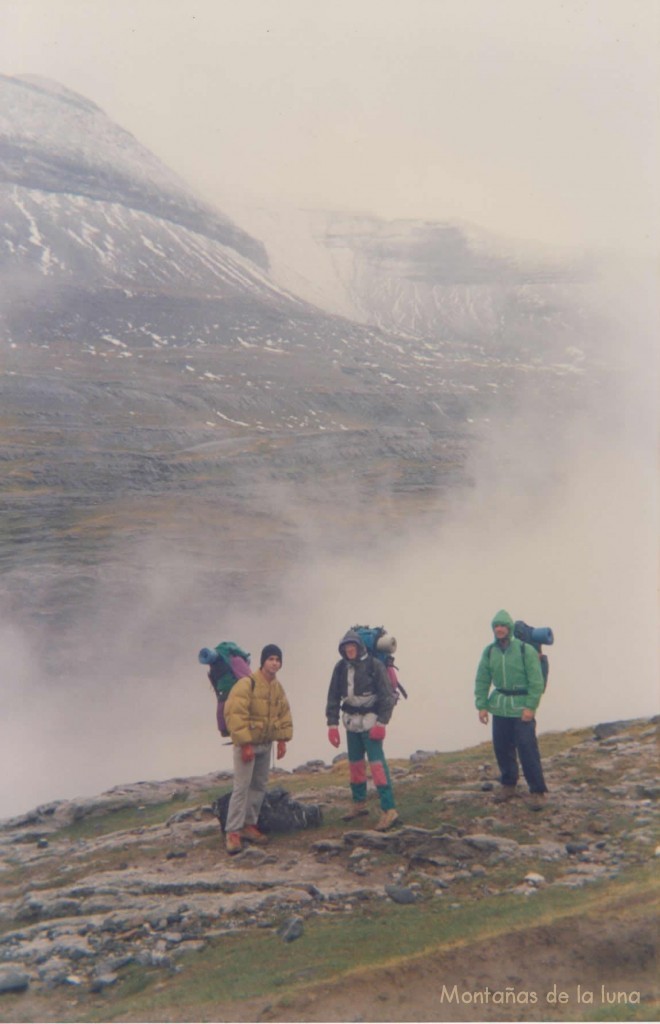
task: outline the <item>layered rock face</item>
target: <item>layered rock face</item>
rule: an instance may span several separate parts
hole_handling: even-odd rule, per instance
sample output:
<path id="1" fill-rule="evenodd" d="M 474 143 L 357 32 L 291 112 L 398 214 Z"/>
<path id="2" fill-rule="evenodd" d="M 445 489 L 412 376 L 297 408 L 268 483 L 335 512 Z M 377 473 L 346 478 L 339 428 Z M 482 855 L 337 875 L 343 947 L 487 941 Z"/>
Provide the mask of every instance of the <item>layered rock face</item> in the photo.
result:
<path id="1" fill-rule="evenodd" d="M 229 541 L 250 578 L 250 562 L 275 569 L 291 550 L 301 516 L 322 523 L 328 534 L 346 526 L 373 532 L 418 512 L 461 483 L 471 437 L 492 411 L 513 410 L 521 399 L 542 406 L 551 430 L 581 401 L 586 378 L 584 350 L 574 343 L 579 318 L 566 293 L 552 315 L 531 296 L 526 307 L 512 297 L 532 279 L 508 256 L 484 253 L 456 229 L 443 226 L 394 226 L 336 218 L 314 228 L 327 252 L 351 249 L 341 277 L 360 323 L 299 297 L 269 273 L 265 244 L 195 196 L 188 187 L 90 101 L 50 81 L 0 76 L 0 214 L 5 227 L 0 243 L 0 348 L 2 353 L 0 446 L 6 514 L 0 552 L 8 575 L 3 607 L 59 616 L 88 595 L 115 541 L 157 535 L 204 552 L 210 545 Z M 412 319 L 411 297 L 421 287 L 426 295 Z M 279 500 L 263 503 L 264 489 L 280 488 Z M 442 318 L 428 311 L 441 290 Z M 447 312 L 470 308 L 472 317 Z M 571 329 L 560 329 L 564 313 Z"/>

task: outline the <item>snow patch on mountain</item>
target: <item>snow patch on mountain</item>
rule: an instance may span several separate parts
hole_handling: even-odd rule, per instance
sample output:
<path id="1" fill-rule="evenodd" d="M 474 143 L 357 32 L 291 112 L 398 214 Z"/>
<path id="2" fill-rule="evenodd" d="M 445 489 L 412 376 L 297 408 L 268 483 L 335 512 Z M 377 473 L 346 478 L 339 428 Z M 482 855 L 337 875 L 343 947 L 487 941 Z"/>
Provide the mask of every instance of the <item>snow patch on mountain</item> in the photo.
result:
<path id="1" fill-rule="evenodd" d="M 266 260 L 263 246 L 236 225 L 223 213 L 199 199 L 186 183 L 94 104 L 61 85 L 29 76 L 16 78 L 0 75 L 0 180 L 34 189 L 117 202 L 132 208 L 146 211 L 203 233 L 233 247 L 265 268 Z"/>

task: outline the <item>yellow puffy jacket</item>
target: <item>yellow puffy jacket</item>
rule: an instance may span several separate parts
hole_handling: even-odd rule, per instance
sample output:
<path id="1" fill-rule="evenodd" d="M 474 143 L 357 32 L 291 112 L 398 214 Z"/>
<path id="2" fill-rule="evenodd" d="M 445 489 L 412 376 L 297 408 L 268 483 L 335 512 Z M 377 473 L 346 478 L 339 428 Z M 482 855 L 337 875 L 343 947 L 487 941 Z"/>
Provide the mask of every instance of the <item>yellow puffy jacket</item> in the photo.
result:
<path id="1" fill-rule="evenodd" d="M 260 670 L 256 670 L 251 677 L 245 677 L 237 681 L 231 690 L 224 707 L 225 719 L 233 744 L 239 746 L 247 744 L 260 744 L 278 740 L 289 741 L 293 734 L 291 710 L 285 693 L 281 684 L 277 678 L 269 682 Z"/>

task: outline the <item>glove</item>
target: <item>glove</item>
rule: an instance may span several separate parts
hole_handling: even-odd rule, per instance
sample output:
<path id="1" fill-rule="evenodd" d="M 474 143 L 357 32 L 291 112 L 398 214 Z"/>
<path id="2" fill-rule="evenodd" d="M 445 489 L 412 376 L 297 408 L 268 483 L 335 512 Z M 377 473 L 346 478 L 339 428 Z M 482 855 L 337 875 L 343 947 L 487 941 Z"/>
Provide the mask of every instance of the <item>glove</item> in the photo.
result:
<path id="1" fill-rule="evenodd" d="M 384 739 L 386 734 L 386 729 L 384 725 L 378 723 L 373 726 L 369 732 L 369 736 L 372 740 L 376 741 Z"/>
<path id="2" fill-rule="evenodd" d="M 276 756 L 278 760 L 283 758 L 286 754 L 287 746 L 285 741 L 279 740 L 277 743 L 277 752 Z"/>
<path id="3" fill-rule="evenodd" d="M 244 763 L 248 763 L 254 760 L 255 756 L 254 748 L 252 744 L 248 743 L 241 747 L 241 758 Z"/>
<path id="4" fill-rule="evenodd" d="M 329 741 L 333 746 L 337 748 L 340 746 L 341 740 L 339 730 L 336 726 L 328 728 L 328 737 Z"/>

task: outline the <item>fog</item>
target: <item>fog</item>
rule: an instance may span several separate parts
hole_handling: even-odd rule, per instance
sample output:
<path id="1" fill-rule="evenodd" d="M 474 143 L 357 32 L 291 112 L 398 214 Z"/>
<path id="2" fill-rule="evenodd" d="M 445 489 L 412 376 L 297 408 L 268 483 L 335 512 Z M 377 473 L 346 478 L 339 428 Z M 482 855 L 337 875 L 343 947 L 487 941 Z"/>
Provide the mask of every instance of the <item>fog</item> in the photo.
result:
<path id="1" fill-rule="evenodd" d="M 660 10 L 654 0 L 497 0 L 339 0 L 322 5 L 303 0 L 197 0 L 190 4 L 169 0 L 1 0 L 0 73 L 49 76 L 90 99 L 223 210 L 238 198 L 286 201 L 289 205 L 370 212 L 385 217 L 460 218 L 516 238 L 650 252 L 657 242 L 658 123 Z"/>
<path id="2" fill-rule="evenodd" d="M 123 550 L 81 619 L 58 634 L 4 616 L 0 632 L 0 670 L 3 679 L 5 740 L 0 755 L 0 817 L 18 813 L 44 801 L 95 794 L 120 783 L 202 774 L 231 767 L 231 749 L 216 731 L 214 697 L 197 658 L 198 649 L 231 638 L 251 652 L 254 666 L 264 643 L 277 642 L 285 651 L 281 678 L 292 704 L 295 733 L 282 767 L 290 770 L 313 758 L 330 762 L 337 752 L 327 744 L 324 704 L 339 639 L 351 624 L 385 625 L 398 639 L 397 665 L 409 699 L 398 704 L 387 732 L 386 751 L 392 757 L 407 757 L 416 750 L 455 750 L 489 739 L 489 731 L 478 723 L 471 692 L 480 651 L 491 641 L 490 619 L 500 607 L 534 625 L 552 626 L 556 639 L 550 655 L 550 681 L 538 714 L 539 733 L 655 714 L 658 710 L 656 389 L 655 308 L 652 292 L 642 288 L 621 310 L 617 373 L 574 421 L 551 425 L 526 405 L 487 424 L 470 460 L 471 486 L 456 491 L 435 527 L 410 520 L 405 530 L 377 535 L 321 530 L 311 514 L 284 485 L 264 487 L 263 501 L 296 521 L 298 556 L 281 574 L 275 593 L 257 588 L 245 604 L 209 584 L 209 556 L 195 561 L 154 539 Z M 337 496 L 337 524 L 349 520 L 350 492 Z M 221 562 L 226 552 L 209 537 L 208 550 Z M 112 571 L 120 589 L 107 583 Z M 67 663 L 65 675 L 51 666 Z"/>

